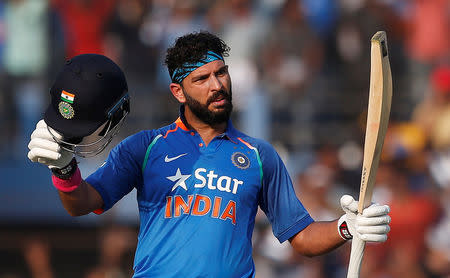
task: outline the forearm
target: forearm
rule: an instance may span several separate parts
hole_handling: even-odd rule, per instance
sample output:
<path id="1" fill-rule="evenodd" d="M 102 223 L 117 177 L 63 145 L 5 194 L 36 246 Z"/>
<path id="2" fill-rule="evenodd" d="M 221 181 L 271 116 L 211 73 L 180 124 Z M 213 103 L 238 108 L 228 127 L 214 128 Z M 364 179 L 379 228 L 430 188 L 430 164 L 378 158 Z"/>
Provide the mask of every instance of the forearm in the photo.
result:
<path id="1" fill-rule="evenodd" d="M 341 238 L 338 232 L 337 225 L 337 220 L 334 221 L 326 222 L 325 221 L 315 222 L 311 224 L 303 230 L 291 238 L 290 237 L 290 242 L 294 249 L 298 252 L 302 254 L 310 257 L 323 254 L 328 252 L 342 245 L 346 241 Z"/>
<path id="2" fill-rule="evenodd" d="M 103 201 L 100 195 L 90 184 L 83 180 L 82 180 L 79 186 L 73 191 L 69 192 L 65 192 L 58 190 L 59 196 L 64 207 L 71 216 L 79 216 L 87 214 L 97 209 L 101 209 L 103 205 Z"/>

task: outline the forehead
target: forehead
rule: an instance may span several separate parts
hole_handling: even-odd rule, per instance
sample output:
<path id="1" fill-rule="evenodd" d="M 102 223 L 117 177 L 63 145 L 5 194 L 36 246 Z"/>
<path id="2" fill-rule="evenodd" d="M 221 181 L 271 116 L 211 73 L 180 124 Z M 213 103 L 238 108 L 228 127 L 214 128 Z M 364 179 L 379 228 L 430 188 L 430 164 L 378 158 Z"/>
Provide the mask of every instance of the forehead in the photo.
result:
<path id="1" fill-rule="evenodd" d="M 220 60 L 215 60 L 200 67 L 192 71 L 191 76 L 201 75 L 204 74 L 208 74 L 210 73 L 218 70 L 224 66 L 226 66 L 225 65 L 224 61 Z"/>

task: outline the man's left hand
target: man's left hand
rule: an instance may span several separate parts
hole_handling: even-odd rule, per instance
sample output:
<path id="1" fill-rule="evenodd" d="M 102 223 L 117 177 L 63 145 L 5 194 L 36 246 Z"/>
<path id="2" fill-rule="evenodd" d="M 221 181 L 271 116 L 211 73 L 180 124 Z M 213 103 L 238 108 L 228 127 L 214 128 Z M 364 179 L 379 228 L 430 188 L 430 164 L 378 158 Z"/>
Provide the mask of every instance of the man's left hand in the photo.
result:
<path id="1" fill-rule="evenodd" d="M 345 195 L 341 197 L 340 204 L 345 213 L 338 221 L 338 231 L 342 238 L 348 240 L 355 236 L 367 242 L 385 242 L 387 239 L 387 235 L 390 230 L 389 224 L 391 220 L 390 216 L 388 214 L 390 210 L 388 205 L 373 204 L 363 210 L 362 214 L 358 214 L 358 203 L 351 195 Z"/>

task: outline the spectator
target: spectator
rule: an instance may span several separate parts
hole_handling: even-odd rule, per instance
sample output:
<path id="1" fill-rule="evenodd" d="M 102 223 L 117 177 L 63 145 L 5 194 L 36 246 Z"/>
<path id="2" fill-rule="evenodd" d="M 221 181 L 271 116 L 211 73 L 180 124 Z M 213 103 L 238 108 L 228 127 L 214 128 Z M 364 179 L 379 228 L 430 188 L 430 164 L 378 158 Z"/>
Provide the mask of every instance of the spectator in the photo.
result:
<path id="1" fill-rule="evenodd" d="M 26 142 L 30 132 L 33 128 L 32 122 L 39 118 L 45 102 L 43 92 L 46 85 L 44 79 L 48 64 L 47 1 L 21 0 L 9 0 L 4 5 L 4 32 L 6 40 L 4 42 L 3 65 L 4 74 L 0 89 L 5 109 L 1 114 L 6 117 L 5 131 L 7 143 L 4 151 L 11 154 L 7 158 L 19 159 L 17 155 L 21 142 Z M 13 145 L 17 142 L 18 146 Z"/>
<path id="2" fill-rule="evenodd" d="M 411 77 L 410 82 L 410 92 L 416 103 L 420 102 L 426 89 L 427 79 L 431 71 L 433 66 L 445 60 L 450 58 L 450 28 L 448 12 L 450 8 L 450 2 L 446 0 L 437 0 L 429 1 L 415 0 L 408 3 L 409 12 L 405 15 L 404 20 L 406 25 L 404 38 L 407 52 L 410 59 L 409 73 Z"/>
<path id="3" fill-rule="evenodd" d="M 98 256 L 99 260 L 97 265 L 90 269 L 84 278 L 123 278 L 132 276 L 132 270 L 127 257 L 134 248 L 136 244 L 134 240 L 136 236 L 130 228 L 123 226 L 118 226 L 115 225 L 104 228 L 99 234 L 99 252 Z"/>
<path id="4" fill-rule="evenodd" d="M 115 7 L 113 15 L 106 27 L 106 55 L 121 65 L 128 76 L 134 78 L 133 83 L 138 83 L 140 87 L 144 86 L 142 83 L 154 82 L 153 78 L 155 73 L 156 45 L 151 45 L 146 36 L 145 29 L 147 22 L 147 17 L 151 7 L 147 0 L 120 0 Z"/>
<path id="5" fill-rule="evenodd" d="M 435 68 L 429 78 L 430 90 L 426 98 L 414 109 L 413 120 L 414 121 L 421 126 L 430 137 L 430 142 L 433 148 L 439 150 L 444 150 L 450 148 L 450 125 L 448 124 L 450 119 L 450 65 L 444 65 Z"/>
<path id="6" fill-rule="evenodd" d="M 261 81 L 270 94 L 272 135 L 272 140 L 281 142 L 291 150 L 306 144 L 312 144 L 313 131 L 311 125 L 311 120 L 317 108 L 313 102 L 314 100 L 308 94 L 322 66 L 323 46 L 321 42 L 305 20 L 299 1 L 290 0 L 285 2 L 275 20 L 274 26 L 269 30 L 259 54 L 255 59 L 261 71 Z"/>
<path id="7" fill-rule="evenodd" d="M 66 53 L 66 57 L 69 58 L 81 54 L 90 53 L 103 54 L 105 50 L 104 45 L 105 27 L 107 22 L 113 11 L 116 0 L 51 0 L 52 7 L 57 11 L 64 29 Z"/>
<path id="8" fill-rule="evenodd" d="M 54 278 L 52 267 L 50 261 L 50 250 L 49 245 L 42 240 L 35 238 L 27 241 L 23 251 L 25 260 L 27 264 L 31 277 L 32 278 Z"/>

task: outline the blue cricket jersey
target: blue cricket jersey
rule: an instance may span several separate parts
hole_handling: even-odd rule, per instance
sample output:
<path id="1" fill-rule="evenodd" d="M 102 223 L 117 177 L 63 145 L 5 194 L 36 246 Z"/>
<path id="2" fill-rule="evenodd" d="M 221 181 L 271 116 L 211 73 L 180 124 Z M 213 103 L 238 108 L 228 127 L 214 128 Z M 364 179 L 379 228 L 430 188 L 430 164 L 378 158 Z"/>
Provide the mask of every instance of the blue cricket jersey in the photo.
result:
<path id="1" fill-rule="evenodd" d="M 287 240 L 314 221 L 296 197 L 290 178 L 282 161 L 272 146 L 267 142 L 250 137 L 233 128 L 230 121 L 225 133 L 215 138 L 206 146 L 197 132 L 187 128 L 181 117 L 171 125 L 155 130 L 142 131 L 125 139 L 112 150 L 105 164 L 86 179 L 102 196 L 104 203 L 103 211 L 107 210 L 135 187 L 137 191 L 137 199 L 140 217 L 140 228 L 134 264 L 134 277 L 254 277 L 255 269 L 252 257 L 252 243 L 251 239 L 258 206 L 265 212 L 272 226 L 273 232 L 280 242 Z"/>

